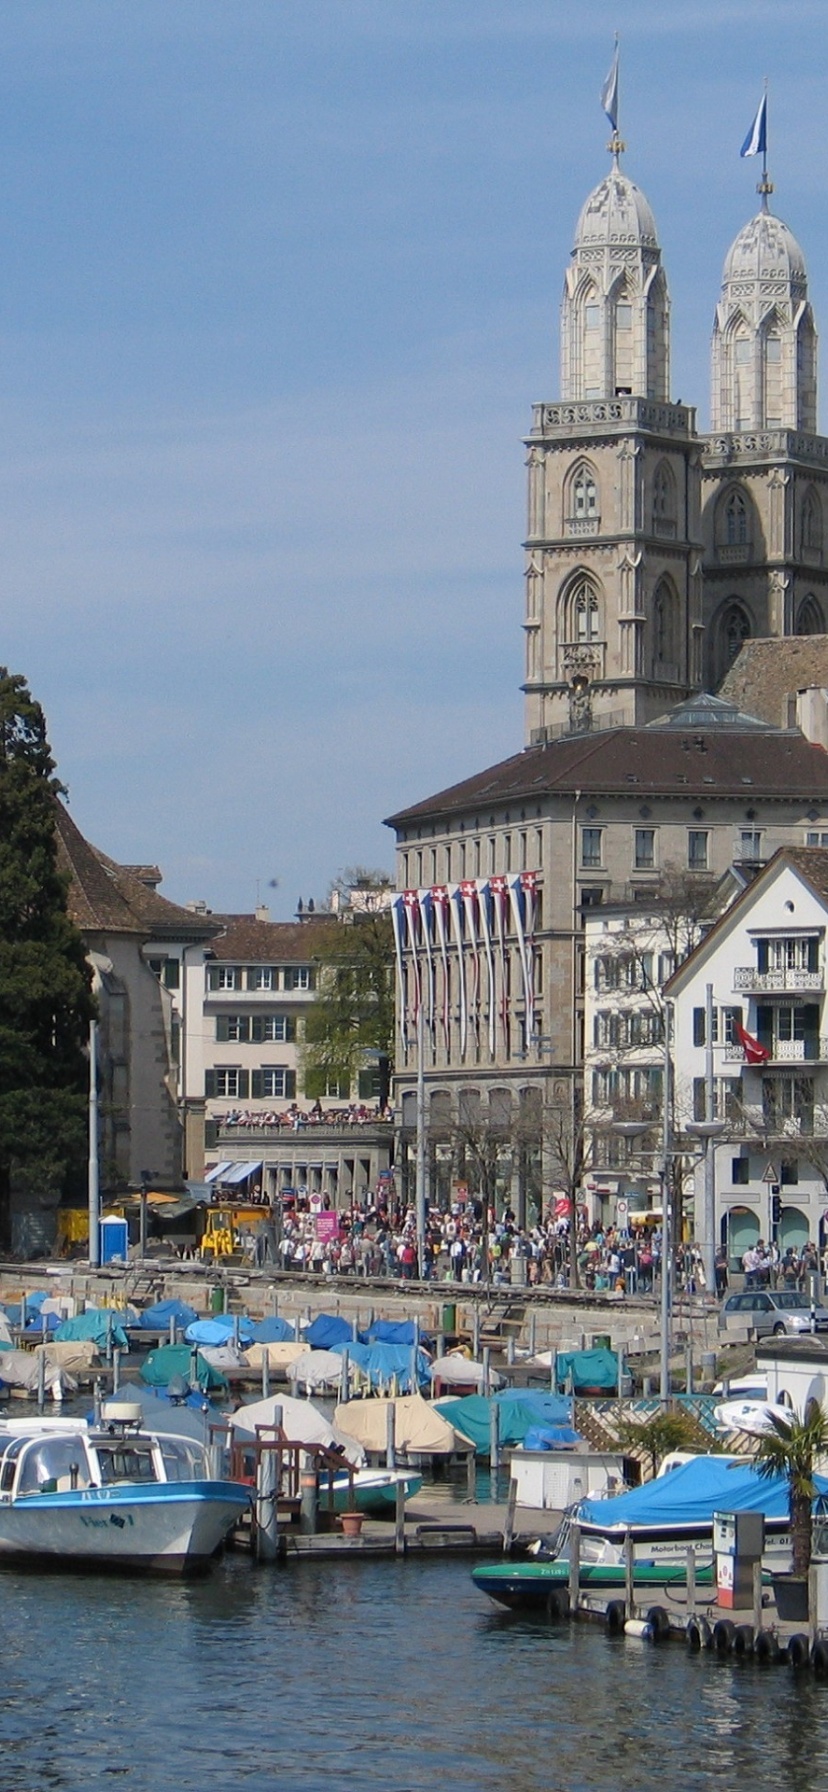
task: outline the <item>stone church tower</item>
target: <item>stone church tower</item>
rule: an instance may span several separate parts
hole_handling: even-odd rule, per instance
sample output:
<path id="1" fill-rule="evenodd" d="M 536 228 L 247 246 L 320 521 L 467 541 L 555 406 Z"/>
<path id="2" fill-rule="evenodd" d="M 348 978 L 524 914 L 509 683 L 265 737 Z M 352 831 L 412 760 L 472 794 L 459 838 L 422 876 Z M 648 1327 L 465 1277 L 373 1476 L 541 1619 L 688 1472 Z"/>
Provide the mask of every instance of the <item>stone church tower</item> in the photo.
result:
<path id="1" fill-rule="evenodd" d="M 535 405 L 528 447 L 529 491 L 525 618 L 527 739 L 537 743 L 573 728 L 643 723 L 662 713 L 702 681 L 700 482 L 701 455 L 693 410 L 669 401 L 669 297 L 653 213 L 644 195 L 620 168 L 620 140 L 613 136 L 612 168 L 583 206 L 564 286 L 561 321 L 561 402 Z"/>
<path id="2" fill-rule="evenodd" d="M 759 186 L 761 209 L 741 230 L 726 257 L 712 343 L 711 434 L 705 446 L 703 473 L 704 615 L 706 627 L 705 683 L 716 690 L 746 638 L 824 634 L 828 620 L 828 570 L 825 559 L 825 522 L 828 503 L 828 440 L 817 435 L 816 333 L 807 288 L 807 273 L 803 253 L 787 226 L 767 209 L 771 184 L 765 177 Z"/>

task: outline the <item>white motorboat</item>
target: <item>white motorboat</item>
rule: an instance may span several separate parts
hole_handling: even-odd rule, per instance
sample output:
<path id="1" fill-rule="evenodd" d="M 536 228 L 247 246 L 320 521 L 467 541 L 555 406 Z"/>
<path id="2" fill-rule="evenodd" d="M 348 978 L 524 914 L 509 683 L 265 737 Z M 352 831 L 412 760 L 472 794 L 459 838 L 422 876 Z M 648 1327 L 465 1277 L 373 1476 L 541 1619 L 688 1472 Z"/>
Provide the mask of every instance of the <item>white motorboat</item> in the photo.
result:
<path id="1" fill-rule="evenodd" d="M 251 1490 L 237 1481 L 208 1479 L 204 1447 L 191 1438 L 156 1433 L 141 1428 L 141 1407 L 120 1401 L 105 1408 L 100 1428 L 78 1422 L 0 1438 L 0 1564 L 12 1561 L 43 1565 L 192 1572 L 205 1568 L 229 1532 L 251 1504 Z"/>

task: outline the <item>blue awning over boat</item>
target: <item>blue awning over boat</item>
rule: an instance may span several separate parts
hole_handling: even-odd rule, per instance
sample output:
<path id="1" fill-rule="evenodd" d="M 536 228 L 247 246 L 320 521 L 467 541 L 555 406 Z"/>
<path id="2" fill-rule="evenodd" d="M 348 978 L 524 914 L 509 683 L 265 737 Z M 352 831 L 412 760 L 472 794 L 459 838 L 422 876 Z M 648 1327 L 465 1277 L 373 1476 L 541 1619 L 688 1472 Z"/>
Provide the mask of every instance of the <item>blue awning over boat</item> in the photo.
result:
<path id="1" fill-rule="evenodd" d="M 783 1477 L 766 1480 L 741 1460 L 737 1462 L 720 1457 L 698 1457 L 638 1488 L 608 1500 L 585 1499 L 580 1503 L 579 1516 L 582 1522 L 598 1526 L 603 1530 L 645 1526 L 682 1526 L 711 1523 L 715 1512 L 751 1511 L 762 1512 L 766 1518 L 785 1518 L 789 1510 L 787 1481 Z M 820 1493 L 828 1491 L 828 1481 L 816 1476 L 816 1484 Z"/>

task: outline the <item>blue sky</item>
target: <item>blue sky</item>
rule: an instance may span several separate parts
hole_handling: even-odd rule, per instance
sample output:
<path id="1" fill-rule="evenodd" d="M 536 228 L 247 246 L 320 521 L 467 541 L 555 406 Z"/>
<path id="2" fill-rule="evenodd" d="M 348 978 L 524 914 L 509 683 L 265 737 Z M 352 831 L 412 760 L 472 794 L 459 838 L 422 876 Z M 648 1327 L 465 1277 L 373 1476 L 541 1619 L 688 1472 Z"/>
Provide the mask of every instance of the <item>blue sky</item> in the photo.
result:
<path id="1" fill-rule="evenodd" d="M 161 863 L 169 897 L 249 910 L 260 892 L 283 919 L 346 863 L 392 864 L 383 816 L 521 747 L 523 448 L 532 400 L 557 396 L 557 316 L 562 277 L 580 204 L 608 165 L 598 93 L 620 30 L 626 168 L 648 193 L 659 227 L 673 303 L 673 395 L 708 415 L 708 336 L 726 247 L 755 206 L 756 165 L 737 156 L 768 73 L 774 203 L 806 250 L 815 312 L 828 330 L 828 244 L 824 230 L 828 110 L 828 11 L 823 0 L 581 0 L 138 0 L 0 0 L 0 658 L 25 675 L 46 709 L 54 748 L 78 825 L 116 859 Z"/>

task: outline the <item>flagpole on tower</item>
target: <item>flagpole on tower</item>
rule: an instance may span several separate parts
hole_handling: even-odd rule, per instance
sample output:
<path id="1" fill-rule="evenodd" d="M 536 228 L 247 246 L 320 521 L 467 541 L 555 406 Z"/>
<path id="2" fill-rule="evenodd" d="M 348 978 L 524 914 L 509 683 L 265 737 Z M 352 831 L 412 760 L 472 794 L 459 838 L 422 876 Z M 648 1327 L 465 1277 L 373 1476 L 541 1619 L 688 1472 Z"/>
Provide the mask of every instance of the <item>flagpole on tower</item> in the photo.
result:
<path id="1" fill-rule="evenodd" d="M 768 81 L 766 77 L 762 97 L 753 122 L 741 148 L 741 158 L 762 154 L 762 179 L 757 184 L 757 192 L 761 195 L 763 212 L 768 210 L 768 195 L 775 190 L 768 174 L 767 159 L 767 133 Z"/>
<path id="2" fill-rule="evenodd" d="M 614 165 L 618 167 L 620 154 L 627 148 L 620 136 L 618 127 L 619 111 L 619 35 L 616 31 L 613 57 L 610 69 L 601 90 L 601 105 L 612 126 L 612 135 L 607 147 L 614 160 Z"/>

